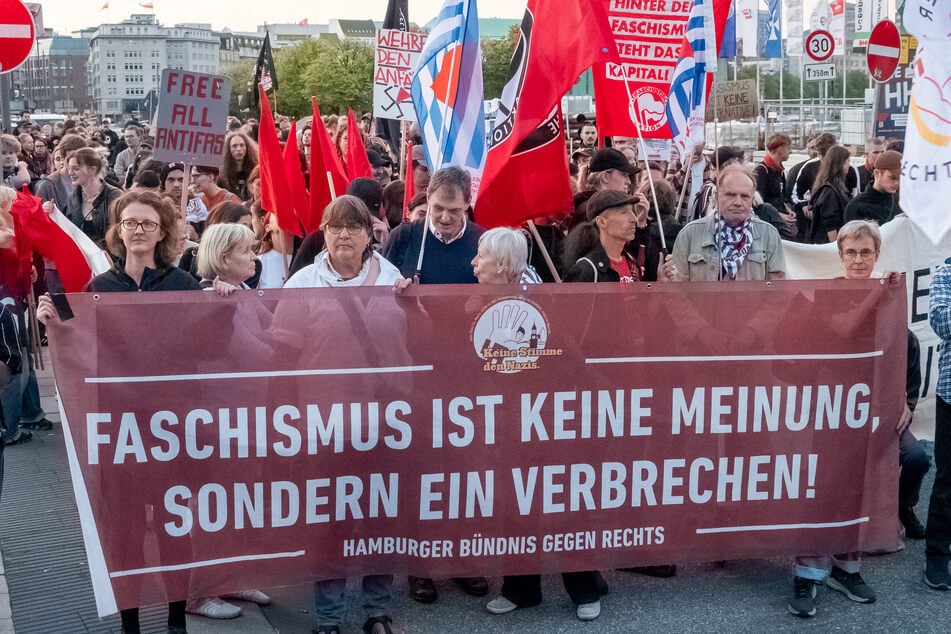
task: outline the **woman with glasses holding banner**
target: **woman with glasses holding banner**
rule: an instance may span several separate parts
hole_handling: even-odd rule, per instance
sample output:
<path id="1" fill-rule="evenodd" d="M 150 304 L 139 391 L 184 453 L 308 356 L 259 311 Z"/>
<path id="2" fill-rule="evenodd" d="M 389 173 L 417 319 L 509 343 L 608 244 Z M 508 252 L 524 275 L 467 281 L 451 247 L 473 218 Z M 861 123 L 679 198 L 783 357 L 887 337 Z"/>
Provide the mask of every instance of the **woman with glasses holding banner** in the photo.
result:
<path id="1" fill-rule="evenodd" d="M 180 231 L 174 208 L 158 194 L 147 190 L 132 190 L 118 197 L 110 209 L 110 223 L 104 239 L 117 262 L 114 268 L 92 279 L 85 290 L 92 292 L 117 292 L 199 290 L 199 284 L 190 274 L 172 265 L 176 257 Z M 184 634 L 186 630 L 185 612 L 186 600 L 169 602 L 168 630 L 170 634 Z M 37 316 L 45 325 L 58 319 L 51 297 L 47 294 L 39 298 Z M 140 632 L 137 607 L 121 610 L 122 633 L 135 634 Z M 134 540 L 139 543 L 128 545 L 133 549 L 142 549 L 143 534 L 129 527 L 122 535 L 113 536 L 118 541 Z M 142 526 L 146 526 L 146 511 L 142 508 Z"/>

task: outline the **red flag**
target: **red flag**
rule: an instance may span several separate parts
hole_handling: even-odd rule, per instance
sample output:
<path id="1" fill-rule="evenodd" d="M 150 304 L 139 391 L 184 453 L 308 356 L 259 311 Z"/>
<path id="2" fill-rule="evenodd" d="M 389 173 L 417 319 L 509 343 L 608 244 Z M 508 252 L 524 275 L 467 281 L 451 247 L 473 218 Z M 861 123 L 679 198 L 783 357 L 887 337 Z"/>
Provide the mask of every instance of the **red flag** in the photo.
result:
<path id="1" fill-rule="evenodd" d="M 408 141 L 406 155 L 404 159 L 404 188 L 403 211 L 403 220 L 405 221 L 409 214 L 409 205 L 416 193 L 415 188 L 415 184 L 414 171 L 412 163 L 412 159 L 413 141 Z"/>
<path id="2" fill-rule="evenodd" d="M 310 176 L 311 216 L 314 226 L 319 227 L 324 209 L 335 197 L 345 193 L 348 182 L 328 133 L 322 122 L 321 115 L 315 99 L 311 98 L 313 110 Z M 328 173 L 333 183 L 334 192 L 331 191 L 328 179 Z"/>
<path id="3" fill-rule="evenodd" d="M 301 26 L 308 25 L 308 18 L 303 18 L 305 19 L 300 20 L 298 24 L 299 25 Z"/>
<path id="4" fill-rule="evenodd" d="M 283 158 L 285 173 L 293 200 L 295 212 L 298 219 L 308 234 L 315 229 L 310 222 L 311 218 L 310 202 L 302 167 L 299 147 L 297 142 L 296 121 L 291 124 L 288 139 L 283 149 Z"/>
<path id="5" fill-rule="evenodd" d="M 498 116 L 494 124 L 475 209 L 476 221 L 485 227 L 516 226 L 526 219 L 571 210 L 572 204 L 558 105 L 581 73 L 593 64 L 619 59 L 602 3 L 588 0 L 564 0 L 560 2 L 529 0 L 512 63 L 515 73 L 503 90 Z M 555 156 L 556 148 L 563 156 Z"/>
<path id="6" fill-rule="evenodd" d="M 262 207 L 276 216 L 280 229 L 298 236 L 302 235 L 301 227 L 294 212 L 295 203 L 285 171 L 281 149 L 269 101 L 263 86 L 259 86 L 260 115 L 259 136 L 259 152 Z"/>
<path id="7" fill-rule="evenodd" d="M 373 178 L 373 173 L 371 168 L 363 141 L 361 130 L 356 120 L 352 109 L 348 109 L 348 116 L 347 162 L 347 169 L 349 180 L 351 181 L 357 178 L 364 177 Z"/>
<path id="8" fill-rule="evenodd" d="M 42 209 L 42 200 L 29 194 L 19 192 L 10 210 L 15 224 L 16 247 L 19 259 L 24 267 L 25 280 L 29 280 L 30 268 L 34 251 L 53 261 L 66 292 L 81 292 L 93 275 L 109 269 L 109 260 L 94 243 L 79 232 L 79 236 L 86 239 L 77 241 L 53 218 Z M 70 223 L 60 212 L 54 212 L 62 219 Z"/>

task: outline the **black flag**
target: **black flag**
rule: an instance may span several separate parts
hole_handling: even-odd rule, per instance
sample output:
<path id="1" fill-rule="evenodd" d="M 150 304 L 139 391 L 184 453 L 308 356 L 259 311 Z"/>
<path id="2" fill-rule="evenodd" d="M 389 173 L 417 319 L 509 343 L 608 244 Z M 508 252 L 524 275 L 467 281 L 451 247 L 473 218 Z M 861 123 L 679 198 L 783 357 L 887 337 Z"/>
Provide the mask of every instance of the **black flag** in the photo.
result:
<path id="1" fill-rule="evenodd" d="M 254 69 L 254 77 L 251 88 L 251 96 L 252 102 L 256 107 L 259 103 L 258 88 L 259 83 L 267 92 L 278 89 L 278 82 L 269 35 L 267 31 Z"/>
<path id="2" fill-rule="evenodd" d="M 382 28 L 408 31 L 409 26 L 408 17 L 408 0 L 389 0 L 386 15 L 383 22 Z"/>
<path id="3" fill-rule="evenodd" d="M 401 174 L 405 173 L 400 167 L 404 157 L 400 156 L 401 148 L 400 121 L 396 120 L 377 118 L 377 133 L 388 141 L 393 152 L 397 157 L 396 164 Z M 408 8 L 408 0 L 389 0 L 382 28 L 409 31 Z"/>

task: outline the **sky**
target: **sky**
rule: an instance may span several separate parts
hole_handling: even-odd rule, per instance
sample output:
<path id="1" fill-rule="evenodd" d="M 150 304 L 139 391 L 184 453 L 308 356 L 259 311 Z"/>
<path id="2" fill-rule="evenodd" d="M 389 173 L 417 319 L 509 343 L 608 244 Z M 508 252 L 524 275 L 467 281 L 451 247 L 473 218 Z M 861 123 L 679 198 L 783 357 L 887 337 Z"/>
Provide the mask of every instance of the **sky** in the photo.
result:
<path id="1" fill-rule="evenodd" d="M 348 18 L 383 20 L 387 5 L 385 0 L 200 0 L 152 0 L 158 20 L 166 26 L 184 22 L 209 23 L 216 29 L 227 27 L 234 31 L 253 31 L 263 23 L 296 23 L 306 18 L 312 24 L 326 24 L 330 18 L 344 19 Z M 44 24 L 62 34 L 103 23 L 118 22 L 134 13 L 150 13 L 139 6 L 139 0 L 108 0 L 109 7 L 105 12 L 99 9 L 107 0 L 41 0 L 44 16 Z M 497 17 L 519 19 L 524 12 L 526 0 L 478 0 L 479 17 Z M 443 0 L 409 0 L 409 20 L 421 25 L 435 17 Z M 150 0 L 140 0 L 147 4 Z"/>

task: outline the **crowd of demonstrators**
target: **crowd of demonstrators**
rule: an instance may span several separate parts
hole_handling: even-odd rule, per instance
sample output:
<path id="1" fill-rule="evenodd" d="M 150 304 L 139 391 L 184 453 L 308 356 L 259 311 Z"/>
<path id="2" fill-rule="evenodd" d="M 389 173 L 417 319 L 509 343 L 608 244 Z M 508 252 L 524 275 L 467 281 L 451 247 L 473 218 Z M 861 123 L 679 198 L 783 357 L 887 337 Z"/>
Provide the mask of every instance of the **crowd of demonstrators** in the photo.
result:
<path id="1" fill-rule="evenodd" d="M 29 124 L 2 138 L 4 183 L 17 189 L 26 186 L 58 209 L 113 256 L 115 268 L 91 281 L 89 291 L 179 290 L 203 288 L 225 295 L 250 289 L 340 287 L 423 284 L 503 284 L 563 281 L 607 283 L 776 280 L 786 277 L 781 239 L 812 243 L 836 243 L 848 280 L 870 276 L 883 246 L 877 227 L 899 216 L 900 145 L 873 138 L 866 145 L 866 165 L 852 169 L 849 152 L 827 133 L 809 140 L 809 160 L 787 168 L 793 142 L 783 133 L 770 136 L 762 163 L 747 166 L 744 149 L 724 146 L 707 153 L 698 149 L 690 159 L 646 162 L 637 158 L 637 144 L 630 138 L 598 139 L 596 126 L 589 120 L 580 128 L 570 161 L 574 209 L 556 217 L 536 219 L 538 237 L 519 227 L 485 230 L 473 220 L 471 177 L 458 167 L 429 172 L 417 124 L 409 129 L 413 145 L 410 165 L 361 118 L 357 130 L 347 130 L 346 118 L 330 115 L 302 126 L 297 137 L 303 171 L 309 173 L 312 125 L 324 125 L 342 165 L 347 165 L 349 134 L 361 134 L 373 178 L 357 178 L 325 209 L 320 227 L 299 241 L 280 229 L 274 211 L 263 208 L 257 149 L 258 121 L 229 119 L 221 169 L 153 162 L 148 124 L 134 121 L 119 126 L 104 118 L 72 119 L 45 129 Z M 908 430 L 918 396 L 917 341 L 909 333 L 908 401 L 898 427 L 901 448 L 898 516 L 909 539 L 928 538 L 928 585 L 951 588 L 948 572 L 948 459 L 936 460 L 939 473 L 926 530 L 914 513 L 929 458 Z M 815 614 L 815 590 L 819 581 L 859 602 L 871 602 L 875 595 L 860 576 L 857 556 L 820 553 L 797 558 L 790 611 L 800 616 Z M 30 421 L 46 420 L 30 404 L 29 380 L 0 377 L 7 441 L 24 442 Z M 596 619 L 607 584 L 596 570 L 562 576 L 579 619 Z M 500 596 L 486 605 L 490 613 L 501 614 L 542 602 L 538 575 L 505 577 Z M 374 575 L 362 580 L 368 631 L 388 632 L 392 575 Z M 316 583 L 317 631 L 337 632 L 343 613 L 343 579 Z M 223 600 L 237 595 L 169 604 L 169 626 L 184 629 L 184 610 L 215 618 L 233 618 L 241 609 Z M 427 604 L 438 598 L 436 581 L 411 575 L 408 589 L 413 599 Z M 939 425 L 946 454 L 951 392 L 939 386 Z M 489 580 L 479 577 L 454 580 L 471 596 L 486 596 Z M 675 565 L 630 569 L 655 576 L 673 576 Z M 278 115 L 275 120 L 280 140 L 289 140 L 291 119 Z M 123 631 L 137 632 L 137 613 L 123 610 Z M 56 318 L 49 299 L 43 298 L 37 312 L 45 322 Z M 702 181 L 694 186 L 691 165 L 701 165 Z M 411 182 L 416 194 L 404 205 L 405 189 Z M 951 366 L 942 352 L 943 377 Z M 933 311 L 932 321 L 951 318 Z"/>

